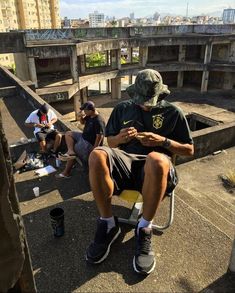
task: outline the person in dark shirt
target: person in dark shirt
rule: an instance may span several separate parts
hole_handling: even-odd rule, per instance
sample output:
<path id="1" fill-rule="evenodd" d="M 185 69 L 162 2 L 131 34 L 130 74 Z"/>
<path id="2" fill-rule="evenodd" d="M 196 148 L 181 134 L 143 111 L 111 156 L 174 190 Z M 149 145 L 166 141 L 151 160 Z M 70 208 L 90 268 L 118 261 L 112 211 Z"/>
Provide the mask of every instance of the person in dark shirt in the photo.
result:
<path id="1" fill-rule="evenodd" d="M 106 127 L 106 134 L 109 147 L 99 147 L 92 151 L 89 160 L 89 176 L 91 188 L 100 214 L 97 224 L 97 230 L 94 241 L 88 247 L 86 253 L 86 259 L 89 263 L 96 264 L 100 263 L 108 256 L 111 244 L 116 240 L 120 233 L 117 217 L 113 217 L 111 205 L 112 194 L 120 194 L 123 189 L 139 190 L 143 196 L 143 214 L 135 230 L 136 246 L 133 261 L 133 267 L 136 272 L 142 274 L 150 274 L 155 268 L 155 257 L 151 247 L 152 221 L 161 201 L 166 193 L 171 193 L 177 183 L 177 174 L 171 160 L 173 155 L 193 155 L 194 151 L 193 142 L 187 121 L 181 110 L 163 99 L 171 93 L 167 86 L 163 84 L 161 75 L 156 70 L 146 69 L 139 72 L 133 85 L 128 87 L 127 91 L 132 99 L 120 103 L 114 108 Z"/>
<path id="2" fill-rule="evenodd" d="M 104 138 L 105 130 L 105 123 L 103 118 L 98 112 L 95 107 L 95 105 L 92 101 L 88 101 L 81 106 L 79 116 L 80 123 L 84 124 L 83 132 L 73 131 L 69 131 L 65 133 L 65 138 L 67 146 L 67 153 L 63 154 L 59 154 L 59 159 L 63 161 L 67 161 L 66 166 L 62 173 L 55 176 L 58 178 L 70 178 L 70 174 L 75 160 L 77 156 L 83 163 L 87 161 L 91 151 L 98 146 L 102 146 Z"/>

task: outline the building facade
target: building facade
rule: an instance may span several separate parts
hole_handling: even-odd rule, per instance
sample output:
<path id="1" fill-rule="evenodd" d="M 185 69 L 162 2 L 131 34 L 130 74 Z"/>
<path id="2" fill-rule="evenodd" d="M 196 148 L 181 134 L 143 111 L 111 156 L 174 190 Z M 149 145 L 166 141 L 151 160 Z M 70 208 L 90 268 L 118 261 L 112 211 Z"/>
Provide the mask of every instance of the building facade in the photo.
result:
<path id="1" fill-rule="evenodd" d="M 1 0 L 0 3 L 0 32 L 7 32 L 11 30 L 39 29 L 55 29 L 61 27 L 60 15 L 59 4 L 59 0 Z M 5 54 L 0 56 L 0 64 L 4 66 L 10 67 L 14 66 L 14 59 L 12 54 Z"/>
<path id="2" fill-rule="evenodd" d="M 104 15 L 103 13 L 99 13 L 98 11 L 94 11 L 94 13 L 90 13 L 89 16 L 89 26 L 92 27 L 103 27 L 105 26 Z"/>
<path id="3" fill-rule="evenodd" d="M 226 24 L 230 24 L 235 23 L 235 9 L 230 8 L 228 9 L 224 9 L 223 14 L 223 23 Z"/>

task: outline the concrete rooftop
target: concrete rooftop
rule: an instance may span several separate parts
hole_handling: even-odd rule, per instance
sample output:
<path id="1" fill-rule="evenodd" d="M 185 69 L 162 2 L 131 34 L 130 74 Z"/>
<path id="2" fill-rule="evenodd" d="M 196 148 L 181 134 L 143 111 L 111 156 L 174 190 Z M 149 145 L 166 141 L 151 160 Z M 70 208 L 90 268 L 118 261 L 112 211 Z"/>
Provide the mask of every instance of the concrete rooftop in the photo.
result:
<path id="1" fill-rule="evenodd" d="M 173 224 L 165 233 L 154 235 L 152 242 L 156 254 L 157 262 L 155 271 L 149 276 L 144 278 L 133 273 L 132 262 L 134 247 L 133 228 L 123 225 L 121 237 L 114 245 L 110 255 L 106 261 L 98 266 L 92 266 L 87 264 L 84 259 L 84 252 L 94 235 L 96 220 L 98 213 L 90 191 L 86 168 L 76 167 L 70 180 L 55 179 L 54 174 L 40 178 L 36 177 L 33 171 L 15 175 L 15 181 L 28 240 L 38 292 L 235 292 L 235 280 L 227 272 L 234 234 L 235 222 L 235 190 L 224 185 L 219 177 L 234 169 L 235 147 L 223 151 L 216 155 L 212 155 L 177 166 L 180 177 L 180 182 L 176 190 L 175 217 Z M 203 95 L 191 92 L 186 92 L 180 95 L 176 93 L 171 99 L 182 107 L 187 113 L 193 111 L 225 122 L 234 121 L 235 111 L 235 103 L 230 96 L 224 96 L 220 98 L 220 92 Z M 4 98 L 3 118 L 6 134 L 10 143 L 18 139 L 24 134 L 28 137 L 32 137 L 24 128 L 22 124 L 30 109 L 26 107 L 19 116 L 16 111 L 12 111 L 16 97 Z M 59 239 L 53 238 L 49 215 L 49 211 L 56 206 L 61 206 L 65 211 L 65 235 Z M 115 102 L 101 97 L 94 99 L 101 113 L 107 118 Z M 115 197 L 114 203 L 114 214 L 124 217 L 128 215 L 130 206 Z M 53 104 L 69 120 L 74 119 L 71 109 L 71 103 Z M 163 221 L 167 208 L 167 202 L 164 202 L 161 209 L 156 217 L 156 221 Z M 40 196 L 35 199 L 32 189 L 35 185 L 40 187 Z M 11 133 L 14 127 L 16 133 Z"/>

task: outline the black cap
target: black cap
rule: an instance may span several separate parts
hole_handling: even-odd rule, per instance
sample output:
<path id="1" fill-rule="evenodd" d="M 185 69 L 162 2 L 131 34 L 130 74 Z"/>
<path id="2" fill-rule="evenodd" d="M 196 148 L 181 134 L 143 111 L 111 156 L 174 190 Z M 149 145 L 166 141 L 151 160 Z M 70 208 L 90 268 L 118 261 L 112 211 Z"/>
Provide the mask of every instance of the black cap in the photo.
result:
<path id="1" fill-rule="evenodd" d="M 45 103 L 38 109 L 44 114 L 47 114 L 49 110 L 49 106 Z"/>
<path id="2" fill-rule="evenodd" d="M 80 108 L 80 110 L 95 110 L 95 106 L 94 102 L 90 101 L 87 101 L 87 102 L 83 104 Z"/>

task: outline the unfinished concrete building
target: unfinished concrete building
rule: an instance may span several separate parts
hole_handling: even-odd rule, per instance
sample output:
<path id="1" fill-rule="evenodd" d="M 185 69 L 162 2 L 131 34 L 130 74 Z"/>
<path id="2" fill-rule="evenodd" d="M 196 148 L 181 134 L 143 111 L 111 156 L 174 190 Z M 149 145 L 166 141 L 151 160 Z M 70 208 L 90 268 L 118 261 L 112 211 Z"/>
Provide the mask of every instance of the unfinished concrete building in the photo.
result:
<path id="1" fill-rule="evenodd" d="M 16 75 L 22 80 L 26 81 L 31 80 L 37 89 L 49 84 L 49 80 L 58 80 L 69 79 L 67 88 L 38 91 L 39 95 L 49 100 L 64 99 L 69 98 L 79 91 L 83 100 L 84 89 L 92 83 L 107 80 L 107 93 L 111 89 L 111 97 L 116 98 L 121 98 L 121 78 L 128 75 L 132 83 L 132 76 L 144 68 L 152 68 L 160 71 L 165 82 L 172 88 L 188 88 L 203 92 L 214 89 L 231 90 L 235 85 L 235 25 L 190 25 L 184 26 L 135 27 L 123 28 L 88 28 L 60 30 L 32 30 L 16 33 L 0 34 L 0 53 L 15 53 L 16 67 Z M 105 66 L 87 67 L 87 57 L 92 53 L 103 53 L 106 59 Z M 121 64 L 121 49 L 127 50 L 126 64 Z M 133 51 L 139 55 L 138 61 L 133 60 Z"/>
<path id="2" fill-rule="evenodd" d="M 177 161 L 180 180 L 176 195 L 176 210 L 173 230 L 169 229 L 165 235 L 154 237 L 153 244 L 156 249 L 158 260 L 157 270 L 151 276 L 140 281 L 134 277 L 127 263 L 131 263 L 133 239 L 127 234 L 109 262 L 94 269 L 84 265 L 84 252 L 93 231 L 94 221 L 97 215 L 85 168 L 75 168 L 72 178 L 68 182 L 55 180 L 54 174 L 37 179 L 32 171 L 14 175 L 16 188 L 27 235 L 32 261 L 34 277 L 39 291 L 120 292 L 151 292 L 197 292 L 216 291 L 233 292 L 232 277 L 226 274 L 234 235 L 234 189 L 226 190 L 219 178 L 234 166 L 235 120 L 234 80 L 234 65 L 235 25 L 227 26 L 199 26 L 93 29 L 29 31 L 18 33 L 0 34 L 0 52 L 13 52 L 18 60 L 17 73 L 21 80 L 4 68 L 0 66 L 0 97 L 3 102 L 1 106 L 4 128 L 10 149 L 12 160 L 16 159 L 23 150 L 31 151 L 36 143 L 32 139 L 32 130 L 24 128 L 24 122 L 29 112 L 43 104 L 45 100 L 49 102 L 65 100 L 74 97 L 75 108 L 86 99 L 87 89 L 91 83 L 106 81 L 106 90 L 111 92 L 111 102 L 116 102 L 121 96 L 122 77 L 129 76 L 129 83 L 138 71 L 146 67 L 159 70 L 174 93 L 179 93 L 172 101 L 186 112 L 196 149 L 193 161 L 182 164 L 186 158 L 181 158 Z M 66 216 L 66 236 L 59 242 L 53 240 L 48 216 L 51 208 L 58 205 L 64 208 Z M 106 56 L 106 65 L 94 67 L 86 66 L 88 55 L 99 51 Z M 62 131 L 78 129 L 73 124 L 65 121 L 63 116 L 56 112 L 58 117 L 57 128 Z M 123 217 L 129 212 L 129 206 L 117 203 L 114 208 L 117 214 Z M 120 59 L 123 47 L 127 53 L 127 63 L 121 64 Z M 32 188 L 39 185 L 41 194 L 36 199 L 33 195 Z M 215 97 L 209 93 L 218 88 L 222 94 Z M 110 107 L 110 103 L 98 108 L 100 112 Z M 166 206 L 160 212 L 160 218 L 165 216 Z M 190 94 L 182 97 L 183 90 Z M 22 271 L 21 266 L 17 271 L 19 276 Z M 4 199 L 4 189 L 0 197 Z M 134 58 L 137 51 L 139 59 Z M 8 221 L 4 219 L 4 226 Z M 3 260 L 7 260 L 8 254 Z"/>

